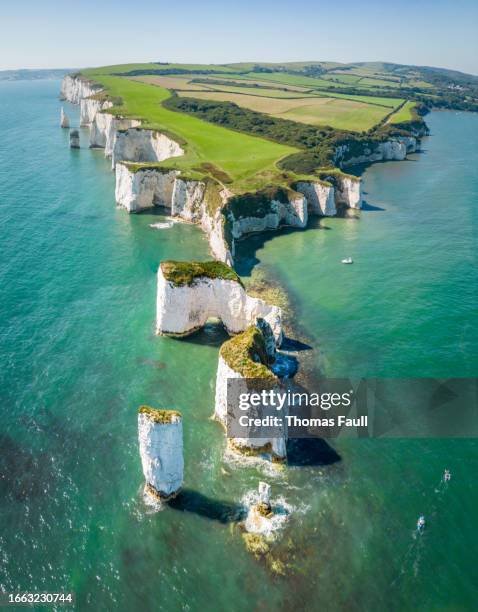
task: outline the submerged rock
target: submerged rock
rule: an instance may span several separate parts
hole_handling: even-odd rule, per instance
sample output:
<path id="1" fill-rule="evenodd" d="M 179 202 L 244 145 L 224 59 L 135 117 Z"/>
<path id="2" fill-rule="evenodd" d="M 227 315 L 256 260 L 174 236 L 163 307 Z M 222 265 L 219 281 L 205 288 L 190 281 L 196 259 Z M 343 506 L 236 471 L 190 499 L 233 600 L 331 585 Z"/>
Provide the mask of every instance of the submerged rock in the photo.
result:
<path id="1" fill-rule="evenodd" d="M 73 148 L 80 148 L 80 138 L 78 130 L 74 129 L 76 130 L 71 130 L 69 136 L 70 147 Z"/>
<path id="2" fill-rule="evenodd" d="M 182 487 L 184 466 L 183 453 L 183 439 L 182 416 L 177 410 L 160 410 L 151 408 L 147 406 L 140 406 L 138 413 L 138 431 L 139 447 L 144 476 L 146 481 L 145 492 L 153 497 L 160 499 L 168 499 L 176 495 Z"/>
<path id="3" fill-rule="evenodd" d="M 258 491 L 253 491 L 246 495 L 245 502 L 247 509 L 247 515 L 243 525 L 244 530 L 248 533 L 266 537 L 271 541 L 279 530 L 284 526 L 289 517 L 292 508 L 284 502 L 272 504 L 271 499 L 271 488 L 269 484 L 264 482 L 259 482 Z"/>
<path id="4" fill-rule="evenodd" d="M 70 126 L 69 118 L 68 117 L 64 111 L 64 110 L 63 106 L 61 109 L 60 118 L 60 126 L 63 128 L 69 128 Z"/>

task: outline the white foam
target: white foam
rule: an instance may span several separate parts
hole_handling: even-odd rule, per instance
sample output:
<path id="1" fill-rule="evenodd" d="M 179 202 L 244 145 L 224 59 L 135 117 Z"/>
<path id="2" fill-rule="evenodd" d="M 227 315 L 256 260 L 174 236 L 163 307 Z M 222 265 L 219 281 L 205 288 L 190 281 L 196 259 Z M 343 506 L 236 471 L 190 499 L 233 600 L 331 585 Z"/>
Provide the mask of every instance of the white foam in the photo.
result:
<path id="1" fill-rule="evenodd" d="M 154 229 L 167 229 L 171 228 L 174 224 L 174 222 L 173 221 L 170 221 L 166 222 L 161 222 L 150 224 L 148 226 Z"/>
<path id="2" fill-rule="evenodd" d="M 262 517 L 258 524 L 257 517 L 253 518 L 250 510 L 261 501 L 257 490 L 251 490 L 244 495 L 240 502 L 248 509 L 248 515 L 244 523 L 246 531 L 263 535 L 269 538 L 273 538 L 279 530 L 283 528 L 294 510 L 294 507 L 286 501 L 284 497 L 279 497 L 271 501 L 272 517 Z"/>

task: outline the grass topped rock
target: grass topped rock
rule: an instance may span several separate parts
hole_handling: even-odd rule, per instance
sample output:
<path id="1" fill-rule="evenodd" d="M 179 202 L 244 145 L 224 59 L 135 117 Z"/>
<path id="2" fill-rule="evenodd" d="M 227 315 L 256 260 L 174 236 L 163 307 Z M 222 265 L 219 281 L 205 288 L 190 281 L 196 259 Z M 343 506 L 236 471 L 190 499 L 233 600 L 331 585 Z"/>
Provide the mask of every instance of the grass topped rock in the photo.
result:
<path id="1" fill-rule="evenodd" d="M 280 344 L 282 337 L 281 309 L 276 306 L 270 305 L 260 299 L 248 296 L 239 277 L 233 269 L 218 261 L 199 262 L 193 261 L 166 261 L 161 263 L 158 269 L 156 330 L 159 335 L 186 336 L 202 328 L 210 318 L 219 319 L 230 334 L 240 333 L 255 323 L 258 318 L 264 318 L 272 329 L 276 342 Z"/>
<path id="2" fill-rule="evenodd" d="M 240 278 L 232 268 L 222 262 L 216 261 L 196 262 L 198 261 L 179 261 L 167 260 L 160 263 L 160 268 L 166 280 L 177 287 L 182 286 L 190 286 L 200 279 L 208 278 L 211 279 L 220 279 L 233 281 L 237 282 L 243 286 Z"/>
<path id="3" fill-rule="evenodd" d="M 263 320 L 259 326 L 252 325 L 243 332 L 223 344 L 220 351 L 216 379 L 216 386 L 214 418 L 222 424 L 228 431 L 228 447 L 244 456 L 261 455 L 276 461 L 283 461 L 286 457 L 286 447 L 287 433 L 285 424 L 270 435 L 263 437 L 256 437 L 250 434 L 249 425 L 240 424 L 241 437 L 231 434 L 228 419 L 232 417 L 237 421 L 237 407 L 240 394 L 278 389 L 280 384 L 279 380 L 270 368 L 271 356 L 267 346 L 267 335 Z M 260 407 L 244 413 L 251 417 L 259 416 Z"/>
<path id="4" fill-rule="evenodd" d="M 175 410 L 157 409 L 144 405 L 138 409 L 138 433 L 139 447 L 143 470 L 146 483 L 145 494 L 157 499 L 168 499 L 174 497 L 182 487 L 184 466 L 183 453 L 183 438 L 182 417 L 181 413 Z"/>

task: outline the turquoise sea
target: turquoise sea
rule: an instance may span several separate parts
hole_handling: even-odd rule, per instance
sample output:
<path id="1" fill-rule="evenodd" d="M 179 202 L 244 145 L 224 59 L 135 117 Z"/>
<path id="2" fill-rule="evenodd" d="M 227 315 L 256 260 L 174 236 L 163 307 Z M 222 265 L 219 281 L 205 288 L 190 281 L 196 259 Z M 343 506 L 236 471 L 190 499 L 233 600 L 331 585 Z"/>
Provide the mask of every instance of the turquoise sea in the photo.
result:
<path id="1" fill-rule="evenodd" d="M 474 440 L 332 440 L 327 465 L 296 466 L 266 474 L 254 467 L 240 468 L 224 460 L 224 433 L 211 419 L 218 348 L 226 336 L 214 326 L 184 342 L 154 336 L 155 272 L 161 258 L 208 258 L 207 243 L 198 227 L 179 224 L 159 232 L 148 226 L 162 217 L 151 214 L 130 216 L 115 207 L 113 174 L 101 151 L 88 150 L 86 130 L 81 130 L 82 150 L 69 150 L 67 131 L 59 129 L 58 81 L 0 83 L 0 231 L 2 250 L 0 265 L 0 590 L 75 591 L 78 610 L 401 610 L 475 610 L 478 598 L 476 509 L 478 505 L 478 443 Z M 478 115 L 442 111 L 427 116 L 432 135 L 423 141 L 423 152 L 402 163 L 377 164 L 364 172 L 367 207 L 351 219 L 326 219 L 305 231 L 255 237 L 244 246 L 239 268 L 247 276 L 253 264 L 289 291 L 300 326 L 314 347 L 313 360 L 329 376 L 476 376 L 478 371 L 477 290 Z M 145 506 L 141 494 L 143 481 L 137 446 L 136 408 L 142 403 L 181 410 L 184 414 L 187 505 L 155 512 Z M 266 477 L 274 493 L 295 509 L 273 554 L 288 567 L 283 577 L 246 551 L 234 520 L 243 496 Z M 424 535 L 414 538 L 415 521 L 422 512 L 429 521 Z M 445 466 L 454 473 L 446 488 L 439 482 Z M 340 266 L 340 258 L 351 255 L 355 265 Z M 67 107 L 75 124 L 79 108 Z"/>

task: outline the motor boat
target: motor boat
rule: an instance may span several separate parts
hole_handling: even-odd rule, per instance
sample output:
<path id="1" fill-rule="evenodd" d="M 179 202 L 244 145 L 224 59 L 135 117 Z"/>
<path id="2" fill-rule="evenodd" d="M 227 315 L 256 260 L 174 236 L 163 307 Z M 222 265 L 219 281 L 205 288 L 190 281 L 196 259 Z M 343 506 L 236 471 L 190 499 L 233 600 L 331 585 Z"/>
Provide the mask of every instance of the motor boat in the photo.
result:
<path id="1" fill-rule="evenodd" d="M 353 262 L 352 258 L 350 257 L 348 257 L 341 260 L 342 265 L 343 264 L 352 264 Z"/>

